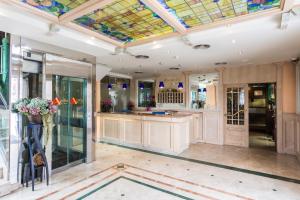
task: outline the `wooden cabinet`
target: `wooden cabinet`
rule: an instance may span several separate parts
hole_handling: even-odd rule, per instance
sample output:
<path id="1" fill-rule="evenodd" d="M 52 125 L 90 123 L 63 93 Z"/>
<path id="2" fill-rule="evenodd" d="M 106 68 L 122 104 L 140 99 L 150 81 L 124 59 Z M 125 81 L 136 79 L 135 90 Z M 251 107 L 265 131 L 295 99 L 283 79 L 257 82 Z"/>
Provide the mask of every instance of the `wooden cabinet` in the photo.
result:
<path id="1" fill-rule="evenodd" d="M 189 134 L 190 128 L 189 128 L 191 116 L 181 116 L 177 118 L 176 116 L 153 116 L 131 115 L 102 113 L 97 116 L 98 125 L 97 130 L 100 131 L 100 141 L 110 142 L 140 148 L 161 152 L 174 154 L 178 154 L 188 148 L 190 141 Z"/>

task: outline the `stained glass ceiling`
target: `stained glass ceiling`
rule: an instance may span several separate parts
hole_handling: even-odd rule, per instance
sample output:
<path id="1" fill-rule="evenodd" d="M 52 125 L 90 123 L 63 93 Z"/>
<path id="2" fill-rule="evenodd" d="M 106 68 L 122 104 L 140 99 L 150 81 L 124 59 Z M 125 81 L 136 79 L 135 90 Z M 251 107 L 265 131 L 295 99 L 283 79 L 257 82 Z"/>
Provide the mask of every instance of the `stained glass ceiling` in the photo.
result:
<path id="1" fill-rule="evenodd" d="M 34 7 L 47 12 L 56 16 L 60 16 L 68 12 L 84 3 L 85 3 L 90 0 L 21 0 L 21 1 L 30 5 Z"/>
<path id="2" fill-rule="evenodd" d="M 179 19 L 179 20 L 184 26 L 188 28 L 198 26 L 202 24 L 206 24 L 221 20 L 235 17 L 273 8 L 280 6 L 280 0 L 158 0 L 163 7 L 169 12 Z"/>
<path id="3" fill-rule="evenodd" d="M 127 43 L 164 35 L 169 33 L 176 32 L 171 25 L 166 22 L 159 16 L 142 2 L 146 0 L 112 0 L 111 3 L 101 8 L 97 8 L 93 11 L 73 20 L 74 23 L 93 31 L 114 39 L 120 42 Z M 266 10 L 280 7 L 280 0 L 152 0 L 158 2 L 165 11 L 168 12 L 176 19 L 187 29 L 219 21 Z M 19 0 L 22 2 L 53 15 L 59 17 L 77 7 L 89 1 L 90 0 Z"/>
<path id="4" fill-rule="evenodd" d="M 101 9 L 96 10 L 86 15 L 75 20 L 75 24 L 76 23 L 83 26 L 95 31 L 103 33 L 111 37 L 124 42 L 130 42 L 151 37 L 163 35 L 164 34 L 173 32 L 173 28 L 169 25 L 151 10 L 140 1 L 136 0 L 118 0 Z"/>

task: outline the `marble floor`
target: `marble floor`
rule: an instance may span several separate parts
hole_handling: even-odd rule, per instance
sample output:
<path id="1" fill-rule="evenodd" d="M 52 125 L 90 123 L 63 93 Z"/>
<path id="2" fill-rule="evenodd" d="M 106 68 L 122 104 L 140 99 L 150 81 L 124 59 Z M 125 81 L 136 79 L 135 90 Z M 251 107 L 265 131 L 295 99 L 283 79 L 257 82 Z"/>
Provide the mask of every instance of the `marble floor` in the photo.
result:
<path id="1" fill-rule="evenodd" d="M 280 180 L 219 167 L 169 157 L 135 150 L 107 144 L 97 144 L 97 152 L 96 161 L 88 164 L 82 164 L 62 172 L 52 175 L 49 187 L 44 183 L 39 183 L 36 187 L 36 191 L 32 192 L 30 188 L 22 188 L 7 196 L 2 198 L 6 200 L 27 200 L 35 199 L 39 200 L 74 199 L 90 199 L 121 200 L 125 199 L 136 200 L 149 200 L 204 199 L 214 200 L 219 199 L 238 199 L 287 200 L 300 200 L 300 184 Z M 191 148 L 197 148 L 196 145 Z"/>
<path id="2" fill-rule="evenodd" d="M 249 131 L 249 144 L 250 148 L 256 148 L 273 151 L 276 151 L 276 146 L 275 142 L 272 137 L 272 136 L 267 134 L 263 132 L 255 132 L 251 131 L 250 133 Z"/>
<path id="3" fill-rule="evenodd" d="M 199 143 L 190 145 L 190 148 L 179 155 L 181 157 L 204 161 L 233 167 L 265 173 L 280 176 L 291 178 L 300 179 L 300 162 L 294 155 L 279 154 L 274 151 L 264 150 L 265 149 L 248 148 L 229 146 L 227 146 L 208 144 Z"/>

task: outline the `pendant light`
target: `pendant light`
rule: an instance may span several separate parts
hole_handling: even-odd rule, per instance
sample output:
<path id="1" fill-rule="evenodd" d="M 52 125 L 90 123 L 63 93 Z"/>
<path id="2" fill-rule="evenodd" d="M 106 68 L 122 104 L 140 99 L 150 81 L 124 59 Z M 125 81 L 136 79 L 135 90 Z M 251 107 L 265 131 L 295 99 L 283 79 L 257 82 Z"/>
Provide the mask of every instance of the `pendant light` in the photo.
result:
<path id="1" fill-rule="evenodd" d="M 109 82 L 107 87 L 109 91 L 110 90 L 112 89 L 112 84 L 110 83 Z"/>
<path id="2" fill-rule="evenodd" d="M 145 86 L 144 87 L 144 83 L 140 83 L 139 86 L 140 89 L 143 90 Z"/>
<path id="3" fill-rule="evenodd" d="M 183 89 L 183 83 L 181 82 L 179 82 L 178 87 L 178 89 Z"/>
<path id="4" fill-rule="evenodd" d="M 161 81 L 159 83 L 159 88 L 162 89 L 164 88 L 164 83 L 165 82 Z"/>
<path id="5" fill-rule="evenodd" d="M 124 82 L 122 86 L 123 90 L 126 90 L 128 86 L 127 86 L 126 82 L 125 84 Z"/>

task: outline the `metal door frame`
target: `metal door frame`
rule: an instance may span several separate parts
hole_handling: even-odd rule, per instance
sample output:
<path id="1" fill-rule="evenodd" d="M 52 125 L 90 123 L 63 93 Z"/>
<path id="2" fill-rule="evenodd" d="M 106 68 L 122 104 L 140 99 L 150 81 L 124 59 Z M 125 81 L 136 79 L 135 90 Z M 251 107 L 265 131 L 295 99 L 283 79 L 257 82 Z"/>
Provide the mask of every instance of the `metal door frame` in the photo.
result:
<path id="1" fill-rule="evenodd" d="M 89 63 L 73 60 L 49 54 L 44 54 L 44 77 L 45 78 L 43 92 L 43 97 L 47 99 L 53 99 L 52 92 L 52 79 L 53 75 L 58 75 L 62 76 L 78 78 L 82 78 L 86 80 L 86 140 L 86 153 L 85 151 L 86 159 L 85 157 L 86 162 L 91 162 L 93 159 L 92 151 L 94 151 L 92 146 L 93 140 L 92 141 L 93 135 L 93 120 L 92 116 L 93 108 L 93 98 L 92 94 L 93 82 L 93 65 Z M 52 173 L 56 173 L 71 167 L 82 162 L 76 161 L 66 165 L 53 170 Z M 52 166 L 49 160 L 49 162 L 52 169 Z M 51 156 L 51 162 L 52 160 L 52 154 Z"/>

